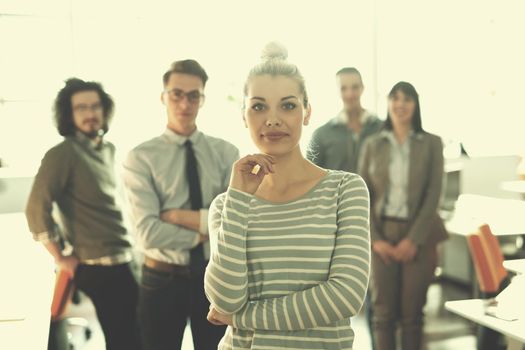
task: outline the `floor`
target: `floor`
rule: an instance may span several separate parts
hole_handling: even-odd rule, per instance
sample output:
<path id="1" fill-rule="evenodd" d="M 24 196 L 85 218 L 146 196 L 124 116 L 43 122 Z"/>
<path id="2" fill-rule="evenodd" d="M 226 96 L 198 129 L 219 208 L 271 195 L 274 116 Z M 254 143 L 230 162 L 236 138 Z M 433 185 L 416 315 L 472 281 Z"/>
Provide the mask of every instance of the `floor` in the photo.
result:
<path id="1" fill-rule="evenodd" d="M 468 289 L 446 281 L 441 281 L 433 284 L 429 290 L 425 311 L 426 317 L 425 331 L 426 345 L 426 350 L 476 350 L 476 340 L 474 336 L 475 329 L 473 325 L 461 318 L 447 312 L 443 307 L 444 301 L 451 300 L 464 299 L 469 297 Z M 88 342 L 83 341 L 84 336 L 80 327 L 73 329 L 73 338 L 76 350 L 100 350 L 104 349 L 103 335 L 94 315 L 94 310 L 88 299 L 84 297 L 82 303 L 78 305 L 72 305 L 67 312 L 73 316 L 83 317 L 88 320 L 92 334 Z M 356 335 L 354 348 L 361 350 L 370 350 L 370 337 L 364 315 L 361 313 L 351 321 Z M 191 331 L 187 327 L 183 344 L 183 350 L 193 349 L 191 338 Z"/>

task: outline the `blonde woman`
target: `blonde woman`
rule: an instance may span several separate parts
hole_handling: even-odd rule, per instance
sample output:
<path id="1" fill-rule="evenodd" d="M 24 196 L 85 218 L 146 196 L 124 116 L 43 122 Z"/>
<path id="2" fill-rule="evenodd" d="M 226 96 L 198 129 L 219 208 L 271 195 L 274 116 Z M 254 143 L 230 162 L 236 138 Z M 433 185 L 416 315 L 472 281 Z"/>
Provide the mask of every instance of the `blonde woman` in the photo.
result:
<path id="1" fill-rule="evenodd" d="M 319 168 L 303 157 L 299 144 L 303 127 L 309 124 L 311 111 L 303 78 L 296 66 L 286 61 L 286 50 L 281 46 L 270 44 L 263 55 L 263 62 L 252 68 L 245 83 L 244 96 L 243 120 L 259 153 L 245 156 L 234 164 L 229 189 L 212 202 L 210 217 L 210 238 L 212 254 L 205 276 L 205 291 L 212 305 L 208 317 L 211 323 L 229 325 L 219 349 L 351 349 L 354 338 L 350 320 L 361 308 L 368 284 L 370 251 L 369 238 L 369 197 L 364 181 L 356 174 Z"/>

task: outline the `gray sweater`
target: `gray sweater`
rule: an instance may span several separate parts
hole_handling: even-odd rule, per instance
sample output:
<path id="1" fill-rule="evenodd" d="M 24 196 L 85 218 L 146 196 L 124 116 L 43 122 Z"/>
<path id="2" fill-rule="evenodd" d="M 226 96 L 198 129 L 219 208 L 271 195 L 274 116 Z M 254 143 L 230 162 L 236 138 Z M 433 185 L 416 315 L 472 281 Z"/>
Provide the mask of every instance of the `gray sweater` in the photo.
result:
<path id="1" fill-rule="evenodd" d="M 356 315 L 360 309 L 367 291 L 370 257 L 369 228 L 369 195 L 364 181 L 357 175 L 339 171 L 329 171 L 325 177 L 305 194 L 297 199 L 281 203 L 274 203 L 231 188 L 224 194 L 219 195 L 211 205 L 209 222 L 212 256 L 206 270 L 205 281 L 206 294 L 211 303 L 218 311 L 233 315 L 233 326 L 228 327 L 218 349 L 352 349 L 354 336 L 349 317 Z"/>
<path id="2" fill-rule="evenodd" d="M 81 261 L 122 254 L 130 250 L 131 245 L 123 220 L 122 212 L 116 200 L 116 182 L 114 164 L 115 147 L 109 142 L 102 142 L 98 147 L 94 147 L 89 139 L 80 135 L 68 137 L 62 142 L 49 150 L 45 155 L 34 181 L 26 209 L 26 215 L 30 231 L 36 236 L 47 233 L 48 238 L 54 240 L 58 238 L 57 226 L 52 216 L 53 202 L 57 204 L 60 211 L 64 237 L 73 247 L 75 254 Z"/>

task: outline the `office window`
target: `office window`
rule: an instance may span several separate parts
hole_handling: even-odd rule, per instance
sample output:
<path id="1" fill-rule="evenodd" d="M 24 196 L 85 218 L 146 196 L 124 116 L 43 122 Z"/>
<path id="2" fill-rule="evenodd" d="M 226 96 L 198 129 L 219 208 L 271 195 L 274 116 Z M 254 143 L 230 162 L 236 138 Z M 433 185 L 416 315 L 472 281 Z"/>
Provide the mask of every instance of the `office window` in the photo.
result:
<path id="1" fill-rule="evenodd" d="M 463 142 L 468 152 L 475 156 L 525 153 L 525 140 L 522 135 L 525 123 L 519 102 L 525 77 L 524 56 L 520 43 L 525 26 L 521 18 L 523 6 L 519 1 L 499 2 L 495 1 L 481 2 L 432 2 L 410 1 L 393 2 L 379 0 L 377 13 L 378 25 L 378 70 L 379 110 L 386 114 L 386 96 L 393 85 L 401 79 L 413 83 L 420 95 L 422 109 L 423 125 L 427 130 L 441 135 L 445 142 L 458 141 Z"/>
<path id="2" fill-rule="evenodd" d="M 50 103 L 62 77 L 67 76 L 71 70 L 71 40 L 69 22 L 64 1 L 58 1 L 48 6 L 39 5 L 36 1 L 4 1 L 0 7 L 0 42 L 1 46 L 0 67 L 0 155 L 3 163 L 19 169 L 34 171 L 42 155 L 42 150 L 57 140 L 51 121 L 51 107 Z"/>
<path id="3" fill-rule="evenodd" d="M 519 51 L 520 35 L 525 28 L 519 17 L 519 1 L 511 1 L 504 7 L 495 1 L 480 4 L 470 3 L 404 1 L 393 3 L 386 0 L 311 2 L 267 0 L 263 5 L 244 1 L 136 2 L 125 5 L 104 1 L 60 0 L 45 4 L 35 0 L 4 0 L 0 5 L 0 29 L 2 44 L 0 59 L 0 158 L 13 166 L 34 169 L 46 148 L 60 140 L 51 122 L 51 104 L 66 78 L 73 76 L 102 82 L 106 90 L 116 99 L 116 113 L 108 138 L 116 144 L 121 156 L 137 144 L 161 133 L 166 123 L 165 113 L 160 102 L 161 77 L 172 61 L 191 57 L 200 61 L 210 75 L 206 91 L 207 98 L 199 117 L 199 126 L 204 132 L 231 140 L 243 153 L 255 151 L 242 122 L 240 109 L 243 84 L 249 68 L 255 64 L 265 43 L 272 40 L 282 41 L 289 49 L 289 60 L 297 64 L 305 77 L 313 109 L 311 125 L 304 129 L 302 147 L 304 151 L 313 130 L 335 115 L 341 107 L 334 75 L 342 66 L 355 66 L 362 72 L 365 85 L 362 105 L 384 118 L 386 114 L 386 95 L 394 83 L 400 80 L 412 82 L 420 92 L 425 129 L 443 136 L 444 141 L 462 141 L 473 155 L 520 153 L 525 151 L 525 142 L 521 134 L 524 124 L 520 106 L 521 84 L 525 77 L 525 54 Z M 25 148 L 25 137 L 32 140 L 31 150 Z"/>
<path id="4" fill-rule="evenodd" d="M 250 67 L 259 61 L 259 55 L 266 42 L 277 40 L 285 44 L 289 51 L 289 60 L 297 64 L 305 77 L 313 108 L 311 125 L 304 129 L 303 151 L 313 130 L 335 115 L 341 107 L 335 84 L 335 72 L 343 66 L 358 66 L 368 83 L 364 99 L 366 107 L 374 109 L 373 50 L 372 4 L 365 2 L 332 1 L 328 3 L 286 2 L 271 0 L 259 5 L 242 1 L 204 2 L 159 2 L 135 3 L 124 6 L 100 0 L 88 2 L 73 0 L 60 2 L 54 10 L 46 9 L 35 1 L 22 3 L 18 10 L 31 15 L 27 19 L 15 18 L 1 30 L 22 34 L 14 35 L 9 56 L 12 62 L 1 66 L 12 72 L 0 96 L 16 95 L 28 102 L 24 107 L 4 106 L 2 130 L 11 135 L 3 140 L 0 156 L 13 165 L 36 164 L 47 147 L 60 139 L 50 123 L 52 100 L 66 78 L 74 75 L 83 79 L 100 81 L 116 101 L 116 113 L 108 138 L 117 144 L 120 157 L 137 144 L 161 133 L 167 121 L 160 101 L 161 77 L 172 61 L 191 57 L 200 61 L 211 76 L 206 91 L 207 99 L 198 119 L 199 127 L 205 132 L 228 139 L 240 148 L 242 153 L 255 151 L 242 121 L 240 111 L 243 83 Z M 39 128 L 40 143 L 34 145 L 32 152 L 14 151 L 23 143 L 18 136 L 24 131 L 24 123 L 12 119 L 28 113 Z M 27 90 L 17 77 L 28 66 L 37 73 L 31 89 Z M 39 62 L 45 62 L 46 70 L 38 70 L 30 65 L 37 56 Z M 16 30 L 17 25 L 25 30 Z"/>

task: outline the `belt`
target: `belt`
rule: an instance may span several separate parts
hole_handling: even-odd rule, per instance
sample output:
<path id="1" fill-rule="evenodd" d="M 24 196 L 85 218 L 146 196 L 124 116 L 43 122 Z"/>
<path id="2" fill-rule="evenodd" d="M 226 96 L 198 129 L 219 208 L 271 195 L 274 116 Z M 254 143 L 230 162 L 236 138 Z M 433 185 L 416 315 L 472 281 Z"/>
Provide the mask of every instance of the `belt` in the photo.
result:
<path id="1" fill-rule="evenodd" d="M 190 268 L 189 266 L 173 264 L 160 261 L 145 256 L 144 261 L 144 265 L 149 268 L 159 271 L 168 273 L 172 273 L 178 275 L 186 275 L 190 273 Z"/>
<path id="2" fill-rule="evenodd" d="M 408 221 L 408 219 L 404 218 L 394 217 L 384 216 L 381 218 L 385 221 L 397 222 L 402 223 L 407 223 Z"/>

